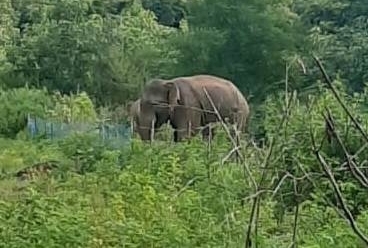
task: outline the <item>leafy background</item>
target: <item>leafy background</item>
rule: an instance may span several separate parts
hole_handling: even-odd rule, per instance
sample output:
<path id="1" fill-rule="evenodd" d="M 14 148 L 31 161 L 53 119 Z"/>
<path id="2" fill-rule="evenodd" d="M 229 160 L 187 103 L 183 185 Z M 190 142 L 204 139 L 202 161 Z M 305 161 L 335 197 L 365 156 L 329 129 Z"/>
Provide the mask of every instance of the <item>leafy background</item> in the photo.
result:
<path id="1" fill-rule="evenodd" d="M 0 178 L 0 247 L 251 247 L 366 247 L 368 234 L 366 149 L 367 111 L 367 6 L 366 1 L 328 0 L 299 1 L 295 0 L 262 1 L 246 0 L 219 1 L 171 0 L 58 0 L 1 0 L 0 6 Z M 201 73 L 217 75 L 230 79 L 239 87 L 251 105 L 250 133 L 241 139 L 241 158 L 237 161 L 230 153 L 233 147 L 225 131 L 221 129 L 210 144 L 198 137 L 176 144 L 168 140 L 170 132 L 163 132 L 151 145 L 134 138 L 129 144 L 116 148 L 102 143 L 95 133 L 78 133 L 52 140 L 42 136 L 31 137 L 26 128 L 28 114 L 59 123 L 82 123 L 98 125 L 102 122 L 127 123 L 126 104 L 137 98 L 148 80 L 152 78 L 167 78 Z M 38 164 L 51 164 L 56 164 L 50 175 L 40 173 L 25 180 L 17 177 L 17 173 Z M 354 118 L 350 118 L 325 81 L 312 55 L 317 55 L 332 80 L 331 84 Z M 335 137 L 326 128 L 326 112 L 333 117 Z M 328 165 L 336 182 L 334 186 L 323 165 Z M 352 154 L 358 171 L 347 166 Z M 354 121 L 362 126 L 363 134 L 356 129 Z M 322 156 L 326 164 L 321 163 L 316 154 Z M 351 228 L 350 222 L 358 226 L 358 231 Z M 313 150 L 313 142 L 317 142 L 318 151 Z M 341 196 L 346 206 L 337 199 Z M 336 184 L 341 192 L 334 190 Z"/>

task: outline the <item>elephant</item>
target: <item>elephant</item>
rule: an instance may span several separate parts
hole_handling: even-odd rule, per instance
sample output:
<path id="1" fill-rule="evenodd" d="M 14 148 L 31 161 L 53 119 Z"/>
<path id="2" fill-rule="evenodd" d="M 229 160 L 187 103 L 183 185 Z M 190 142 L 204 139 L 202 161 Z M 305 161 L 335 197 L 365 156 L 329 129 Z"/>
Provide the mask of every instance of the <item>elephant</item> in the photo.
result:
<path id="1" fill-rule="evenodd" d="M 140 105 L 141 99 L 138 99 L 133 102 L 128 103 L 127 107 L 128 109 L 128 115 L 130 123 L 132 130 L 132 132 L 134 135 L 138 133 L 139 135 L 138 129 L 139 121 L 140 109 Z M 165 124 L 167 124 L 166 122 Z"/>
<path id="2" fill-rule="evenodd" d="M 223 120 L 228 119 L 227 122 L 236 125 L 238 130 L 245 131 L 248 121 L 249 111 L 250 113 L 248 102 L 237 87 L 230 81 L 226 79 L 211 75 L 199 74 L 200 75 L 185 76 L 168 79 L 153 79 L 147 83 L 142 92 L 139 110 L 140 110 L 138 121 L 137 130 L 142 140 L 149 140 L 152 134 L 152 124 L 154 124 L 154 129 L 158 129 L 162 125 L 169 121 L 174 131 L 174 141 L 177 142 L 196 134 L 202 129 L 202 133 L 203 137 L 208 137 L 210 131 L 209 127 L 205 127 L 210 123 L 219 122 L 218 114 Z M 216 115 L 212 104 L 215 105 L 218 112 Z M 209 101 L 208 94 L 212 100 L 212 103 Z"/>
<path id="3" fill-rule="evenodd" d="M 140 98 L 129 104 L 128 105 L 128 113 L 131 124 L 131 126 L 133 130 L 133 132 L 136 131 L 138 120 L 140 112 L 140 104 L 141 100 Z"/>

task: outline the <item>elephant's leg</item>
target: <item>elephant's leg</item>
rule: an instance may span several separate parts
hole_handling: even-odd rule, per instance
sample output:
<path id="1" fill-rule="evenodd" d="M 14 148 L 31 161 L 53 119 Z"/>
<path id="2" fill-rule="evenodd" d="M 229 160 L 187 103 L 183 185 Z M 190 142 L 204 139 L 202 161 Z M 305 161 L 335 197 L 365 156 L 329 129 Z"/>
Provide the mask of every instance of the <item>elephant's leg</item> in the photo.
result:
<path id="1" fill-rule="evenodd" d="M 195 135 L 196 134 L 196 130 L 198 126 L 195 122 L 193 126 L 193 124 L 192 120 L 188 119 L 190 120 L 179 122 L 174 128 L 174 141 L 177 142 L 181 141 L 186 138 L 189 138 Z"/>
<path id="2" fill-rule="evenodd" d="M 184 126 L 178 125 L 180 126 L 173 126 L 174 130 L 174 142 L 178 142 L 182 141 L 186 136 L 187 138 L 187 133 L 185 129 L 185 126 Z"/>
<path id="3" fill-rule="evenodd" d="M 215 134 L 215 129 L 213 125 L 208 125 L 207 123 L 207 125 L 202 131 L 202 136 L 203 140 L 212 140 Z"/>
<path id="4" fill-rule="evenodd" d="M 239 139 L 239 133 L 242 129 L 242 121 L 243 121 L 241 116 L 237 113 L 232 113 L 227 119 L 226 123 L 229 127 L 230 134 L 234 139 L 235 141 L 238 137 Z"/>
<path id="5" fill-rule="evenodd" d="M 177 107 L 173 116 L 172 121 L 171 119 L 172 126 L 174 129 L 174 141 L 177 142 L 181 141 L 185 138 L 186 138 L 190 137 L 194 135 L 198 132 L 198 128 L 200 125 L 201 116 L 199 112 L 197 111 L 189 110 L 182 107 Z"/>
<path id="6" fill-rule="evenodd" d="M 179 142 L 181 140 L 181 136 L 179 136 L 179 134 L 177 130 L 176 129 L 175 127 L 174 129 L 174 133 L 173 131 L 174 138 L 174 142 Z"/>

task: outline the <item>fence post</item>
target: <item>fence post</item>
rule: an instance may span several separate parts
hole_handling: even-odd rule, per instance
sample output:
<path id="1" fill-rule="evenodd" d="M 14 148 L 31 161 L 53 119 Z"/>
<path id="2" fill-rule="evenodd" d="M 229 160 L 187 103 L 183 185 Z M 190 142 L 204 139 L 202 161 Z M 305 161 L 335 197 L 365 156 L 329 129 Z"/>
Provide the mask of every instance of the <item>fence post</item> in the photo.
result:
<path id="1" fill-rule="evenodd" d="M 151 144 L 154 140 L 154 130 L 155 132 L 154 127 L 155 123 L 154 120 L 152 120 L 151 125 L 151 134 L 150 136 Z"/>
<path id="2" fill-rule="evenodd" d="M 36 117 L 32 118 L 34 119 L 34 130 L 35 130 L 34 134 L 35 136 L 38 132 L 37 119 Z"/>
<path id="3" fill-rule="evenodd" d="M 30 133 L 31 137 L 32 139 L 33 137 L 33 128 L 32 128 L 30 115 L 28 112 L 27 117 L 27 131 Z"/>
<path id="4" fill-rule="evenodd" d="M 134 130 L 134 121 L 132 117 L 130 120 L 131 132 L 133 136 Z"/>
<path id="5" fill-rule="evenodd" d="M 188 135 L 190 139 L 191 136 L 191 121 L 189 121 L 188 124 Z"/>
<path id="6" fill-rule="evenodd" d="M 49 124 L 51 124 L 50 131 L 50 135 L 52 141 L 54 137 L 54 127 L 52 122 Z"/>
<path id="7" fill-rule="evenodd" d="M 105 137 L 105 132 L 104 125 L 104 121 L 102 121 L 101 127 L 102 141 L 104 145 Z"/>
<path id="8" fill-rule="evenodd" d="M 241 147 L 240 146 L 240 136 L 238 132 L 238 129 L 236 125 L 234 125 L 234 131 L 235 129 L 234 135 L 235 133 L 235 139 L 237 148 Z M 237 152 L 236 154 L 236 163 L 239 164 L 240 164 L 241 161 L 240 160 L 239 154 Z"/>
<path id="9" fill-rule="evenodd" d="M 212 147 L 212 132 L 211 123 L 209 123 L 208 130 L 209 130 L 207 144 L 207 176 L 209 180 L 211 177 L 211 168 L 210 163 Z"/>

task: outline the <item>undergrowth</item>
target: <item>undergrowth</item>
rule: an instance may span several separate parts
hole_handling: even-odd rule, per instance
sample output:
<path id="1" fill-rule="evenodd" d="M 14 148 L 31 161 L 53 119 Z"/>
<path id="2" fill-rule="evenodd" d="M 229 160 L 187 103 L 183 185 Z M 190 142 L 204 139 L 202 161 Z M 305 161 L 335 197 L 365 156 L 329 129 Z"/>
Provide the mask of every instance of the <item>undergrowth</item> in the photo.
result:
<path id="1" fill-rule="evenodd" d="M 324 91 L 307 105 L 300 103 L 296 94 L 290 96 L 289 116 L 283 121 L 283 96 L 269 98 L 264 107 L 267 119 L 263 120 L 267 143 L 260 149 L 249 136 L 243 139 L 240 162 L 236 162 L 235 155 L 229 156 L 232 146 L 225 131 L 219 130 L 210 145 L 198 137 L 183 142 L 176 143 L 159 140 L 150 144 L 134 138 L 129 145 L 116 149 L 107 147 L 95 140 L 95 136 L 77 134 L 58 140 L 0 139 L 0 167 L 1 171 L 0 192 L 0 247 L 212 247 L 244 247 L 250 221 L 254 217 L 250 239 L 252 245 L 257 243 L 258 247 L 289 247 L 294 241 L 300 247 L 364 247 L 363 243 L 352 230 L 345 218 L 341 216 L 341 207 L 336 201 L 334 191 L 311 149 L 311 132 L 321 142 L 325 133 L 322 111 L 328 107 L 335 119 L 338 132 L 352 154 L 362 147 L 363 142 L 329 92 Z M 363 233 L 368 232 L 368 219 L 366 191 L 342 165 L 344 157 L 337 143 L 325 143 L 321 147 L 321 151 L 334 172 L 341 191 L 354 218 L 355 222 Z M 57 165 L 50 174 L 28 179 L 21 179 L 16 177 L 18 171 L 38 163 L 47 163 L 49 160 Z M 364 106 L 345 95 L 344 101 L 349 102 L 355 115 L 364 119 L 366 114 Z M 251 213 L 255 199 L 259 202 L 256 215 Z M 362 150 L 357 159 L 363 159 L 366 153 Z"/>

